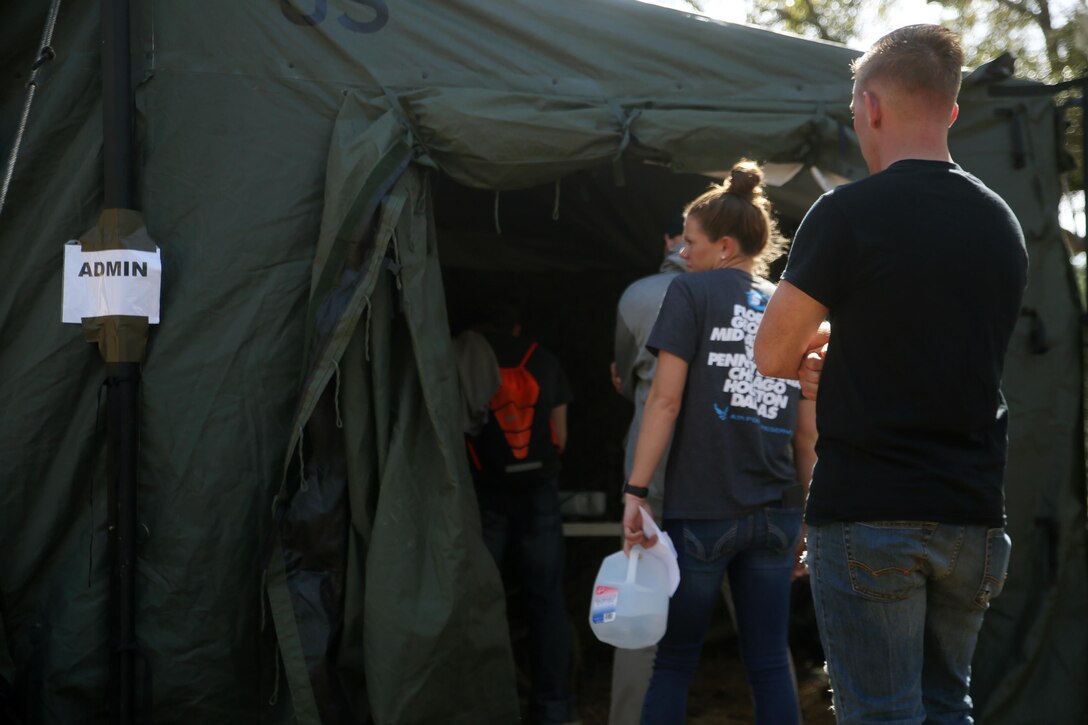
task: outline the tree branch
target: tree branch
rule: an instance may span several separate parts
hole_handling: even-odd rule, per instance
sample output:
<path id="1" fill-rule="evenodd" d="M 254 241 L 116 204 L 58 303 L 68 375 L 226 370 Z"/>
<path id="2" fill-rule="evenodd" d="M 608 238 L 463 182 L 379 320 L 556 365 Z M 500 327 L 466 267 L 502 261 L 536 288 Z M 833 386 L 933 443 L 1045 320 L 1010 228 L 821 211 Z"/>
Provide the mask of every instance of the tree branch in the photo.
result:
<path id="1" fill-rule="evenodd" d="M 1034 11 L 1024 2 L 1017 0 L 994 0 L 997 4 L 1007 8 L 1038 23 L 1040 22 L 1040 14 Z M 1041 0 L 1040 4 L 1044 6 L 1047 4 L 1047 0 Z"/>
<path id="2" fill-rule="evenodd" d="M 832 41 L 836 40 L 831 35 L 824 24 L 821 21 L 820 15 L 814 6 L 812 0 L 804 0 L 804 5 L 806 9 L 806 16 L 809 21 L 817 31 L 821 39 Z"/>

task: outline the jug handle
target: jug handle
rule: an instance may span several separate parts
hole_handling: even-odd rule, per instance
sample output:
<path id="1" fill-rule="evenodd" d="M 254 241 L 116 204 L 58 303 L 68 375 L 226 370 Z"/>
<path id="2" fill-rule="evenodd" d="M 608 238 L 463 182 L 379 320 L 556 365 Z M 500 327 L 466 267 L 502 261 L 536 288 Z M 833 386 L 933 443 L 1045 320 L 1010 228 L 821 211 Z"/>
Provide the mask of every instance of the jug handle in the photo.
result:
<path id="1" fill-rule="evenodd" d="M 634 583 L 636 576 L 637 564 L 643 550 L 641 546 L 635 545 L 631 550 L 628 556 L 628 564 L 626 576 L 626 583 L 630 584 Z"/>

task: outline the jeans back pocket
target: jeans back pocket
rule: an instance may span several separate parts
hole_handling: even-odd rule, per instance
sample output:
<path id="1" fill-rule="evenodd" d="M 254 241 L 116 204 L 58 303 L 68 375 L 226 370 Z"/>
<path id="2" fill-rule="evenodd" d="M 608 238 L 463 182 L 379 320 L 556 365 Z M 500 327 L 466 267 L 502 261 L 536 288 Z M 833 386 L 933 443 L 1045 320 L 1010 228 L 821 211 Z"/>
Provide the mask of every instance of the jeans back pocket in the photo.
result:
<path id="1" fill-rule="evenodd" d="M 1011 540 L 1003 528 L 987 530 L 986 541 L 986 557 L 982 580 L 976 593 L 974 600 L 976 606 L 983 609 L 988 608 L 990 601 L 1002 592 L 1007 573 L 1011 550 Z"/>
<path id="2" fill-rule="evenodd" d="M 923 569 L 926 557 L 926 543 L 932 533 L 934 526 L 925 522 L 856 522 L 842 524 L 852 588 L 857 593 L 870 599 L 890 601 L 904 600 L 925 583 Z"/>
<path id="3" fill-rule="evenodd" d="M 738 523 L 734 520 L 683 521 L 682 532 L 682 547 L 683 553 L 699 561 L 710 562 L 724 555 L 732 555 L 736 547 L 738 532 Z"/>
<path id="4" fill-rule="evenodd" d="M 799 543 L 802 526 L 802 516 L 800 508 L 782 508 L 766 507 L 764 511 L 767 528 L 767 548 L 778 553 L 795 549 Z"/>

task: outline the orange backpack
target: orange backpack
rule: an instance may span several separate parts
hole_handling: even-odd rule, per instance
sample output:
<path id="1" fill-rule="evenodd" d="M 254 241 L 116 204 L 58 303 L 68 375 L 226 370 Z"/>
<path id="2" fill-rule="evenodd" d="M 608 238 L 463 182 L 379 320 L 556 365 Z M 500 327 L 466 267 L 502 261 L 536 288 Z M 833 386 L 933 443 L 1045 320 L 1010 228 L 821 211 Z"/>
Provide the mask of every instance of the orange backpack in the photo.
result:
<path id="1" fill-rule="evenodd" d="M 500 367 L 501 384 L 490 402 L 490 410 L 515 459 L 523 460 L 528 456 L 536 403 L 539 399 L 540 389 L 539 383 L 528 371 L 525 366 L 537 347 L 537 343 L 533 342 L 517 367 Z"/>

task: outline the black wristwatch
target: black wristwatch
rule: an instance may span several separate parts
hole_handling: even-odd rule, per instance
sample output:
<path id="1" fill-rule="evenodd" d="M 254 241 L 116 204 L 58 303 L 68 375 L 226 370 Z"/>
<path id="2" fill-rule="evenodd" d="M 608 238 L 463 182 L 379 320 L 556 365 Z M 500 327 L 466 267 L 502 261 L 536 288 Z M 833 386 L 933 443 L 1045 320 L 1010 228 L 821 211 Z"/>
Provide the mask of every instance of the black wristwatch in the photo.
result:
<path id="1" fill-rule="evenodd" d="M 629 483 L 624 485 L 623 492 L 626 494 L 630 494 L 639 498 L 645 499 L 648 495 L 648 487 L 641 487 L 633 486 Z"/>

